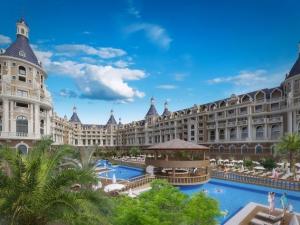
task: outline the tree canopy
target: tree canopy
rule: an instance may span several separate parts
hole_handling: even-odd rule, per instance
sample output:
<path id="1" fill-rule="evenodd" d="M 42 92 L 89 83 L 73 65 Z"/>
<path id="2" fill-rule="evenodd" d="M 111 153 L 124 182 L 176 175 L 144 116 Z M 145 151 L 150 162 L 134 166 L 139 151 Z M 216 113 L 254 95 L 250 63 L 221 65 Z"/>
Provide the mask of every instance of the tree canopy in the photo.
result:
<path id="1" fill-rule="evenodd" d="M 63 158 L 72 154 L 72 150 L 67 146 L 63 146 L 57 149 L 51 149 L 51 140 L 42 140 L 26 155 L 22 155 L 17 151 L 12 149 L 6 148 L 0 150 L 0 159 L 1 163 L 0 178 L 0 216 L 2 224 L 21 225 L 40 225 L 53 224 L 76 225 L 90 224 L 92 225 L 109 224 L 108 216 L 110 213 L 110 202 L 108 198 L 99 191 L 93 191 L 86 188 L 82 188 L 86 184 L 96 183 L 97 180 L 95 175 L 91 170 L 76 167 L 72 168 L 64 169 L 60 167 Z M 76 190 L 71 189 L 75 184 L 81 188 Z"/>
<path id="2" fill-rule="evenodd" d="M 151 190 L 141 194 L 138 198 L 134 198 L 122 197 L 116 209 L 114 221 L 114 225 L 191 225 L 208 224 L 212 225 L 217 224 L 216 218 L 220 215 L 217 201 L 208 197 L 203 193 L 199 193 L 191 197 L 188 196 L 183 193 L 177 188 L 169 184 L 165 181 L 157 180 L 151 184 L 152 188 Z"/>

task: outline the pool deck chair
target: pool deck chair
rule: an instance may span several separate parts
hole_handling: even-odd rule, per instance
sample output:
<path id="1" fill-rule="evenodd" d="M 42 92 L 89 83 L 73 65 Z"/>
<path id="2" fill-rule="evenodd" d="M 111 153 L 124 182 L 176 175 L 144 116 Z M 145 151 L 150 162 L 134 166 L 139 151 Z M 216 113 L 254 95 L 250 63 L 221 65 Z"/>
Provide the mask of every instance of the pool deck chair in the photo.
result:
<path id="1" fill-rule="evenodd" d="M 266 222 L 266 221 L 255 218 L 253 218 L 250 223 L 252 225 L 281 225 L 281 221 L 275 222 L 276 223 L 270 222 Z"/>

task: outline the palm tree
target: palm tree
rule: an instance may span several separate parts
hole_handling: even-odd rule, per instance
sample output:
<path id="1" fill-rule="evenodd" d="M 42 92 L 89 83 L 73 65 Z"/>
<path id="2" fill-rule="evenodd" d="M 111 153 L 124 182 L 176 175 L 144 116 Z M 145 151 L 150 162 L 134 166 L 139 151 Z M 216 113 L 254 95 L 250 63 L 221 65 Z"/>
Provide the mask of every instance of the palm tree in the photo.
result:
<path id="1" fill-rule="evenodd" d="M 294 172 L 294 162 L 295 156 L 299 154 L 300 152 L 300 135 L 296 133 L 289 133 L 282 137 L 280 141 L 276 146 L 276 152 L 277 154 L 286 156 L 289 160 L 290 166 L 292 171 Z"/>
<path id="2" fill-rule="evenodd" d="M 83 188 L 86 184 L 96 183 L 97 180 L 95 174 L 91 170 L 76 168 L 62 169 L 60 166 L 61 161 L 67 156 L 71 154 L 72 150 L 66 146 L 60 147 L 56 149 L 50 148 L 52 142 L 48 140 L 42 140 L 26 155 L 22 155 L 15 150 L 4 148 L 0 150 L 0 161 L 1 165 L 0 176 L 0 224 L 21 225 L 74 225 L 87 224 L 96 225 L 109 224 L 108 216 L 111 210 L 111 205 L 109 199 L 99 191 L 94 191 Z M 83 187 L 76 190 L 72 190 L 73 184 L 79 184 Z"/>

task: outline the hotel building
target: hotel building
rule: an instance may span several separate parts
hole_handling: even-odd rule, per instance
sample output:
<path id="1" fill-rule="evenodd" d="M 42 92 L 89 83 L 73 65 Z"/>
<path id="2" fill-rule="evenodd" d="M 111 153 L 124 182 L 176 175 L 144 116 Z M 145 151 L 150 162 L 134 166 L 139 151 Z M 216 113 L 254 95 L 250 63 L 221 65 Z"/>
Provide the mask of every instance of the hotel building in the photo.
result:
<path id="1" fill-rule="evenodd" d="M 210 155 L 215 157 L 222 156 L 241 158 L 250 157 L 255 158 L 271 156 L 275 145 L 285 133 L 300 132 L 300 45 L 298 58 L 289 73 L 283 79 L 282 83 L 273 88 L 267 88 L 240 95 L 232 95 L 228 98 L 200 105 L 196 104 L 189 108 L 170 112 L 167 102 L 161 115 L 156 111 L 154 98 L 151 99 L 150 108 L 143 119 L 125 124 L 117 122 L 112 111 L 106 125 L 90 124 L 83 124 L 80 119 L 74 106 L 71 119 L 59 117 L 53 110 L 51 97 L 44 84 L 47 75 L 31 49 L 28 40 L 29 29 L 24 20 L 20 20 L 17 24 L 17 38 L 15 42 L 0 54 L 0 92 L 0 110 L 1 128 L 0 142 L 17 148 L 21 151 L 26 152 L 34 142 L 44 135 L 52 137 L 55 144 L 70 144 L 76 146 L 95 146 L 120 149 L 135 146 L 143 148 L 153 144 L 167 141 L 176 138 L 208 146 Z"/>

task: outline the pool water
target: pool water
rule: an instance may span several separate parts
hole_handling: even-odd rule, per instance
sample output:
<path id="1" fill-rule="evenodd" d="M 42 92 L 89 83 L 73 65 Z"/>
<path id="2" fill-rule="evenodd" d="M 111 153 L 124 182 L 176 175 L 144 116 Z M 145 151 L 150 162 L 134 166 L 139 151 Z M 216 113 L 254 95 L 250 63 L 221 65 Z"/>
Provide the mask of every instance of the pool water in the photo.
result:
<path id="1" fill-rule="evenodd" d="M 108 178 L 112 179 L 115 174 L 116 179 L 119 180 L 128 180 L 132 178 L 144 175 L 144 170 L 140 168 L 126 166 L 116 165 L 111 165 L 108 161 L 102 160 L 97 163 L 97 166 L 104 166 L 108 168 L 110 170 L 105 172 L 100 172 L 99 175 L 101 177 Z"/>
<path id="2" fill-rule="evenodd" d="M 254 202 L 263 204 L 268 205 L 267 198 L 268 192 L 275 192 L 276 200 L 276 207 L 281 208 L 280 199 L 281 195 L 285 192 L 287 196 L 289 203 L 291 203 L 293 207 L 295 212 L 300 212 L 300 192 L 277 189 L 254 185 L 221 180 L 217 179 L 211 179 L 208 183 L 201 185 L 187 186 L 183 186 L 179 187 L 181 191 L 189 195 L 191 195 L 201 191 L 204 191 L 209 196 L 218 200 L 220 207 L 222 211 L 228 211 L 227 216 L 219 218 L 220 223 L 223 224 L 243 207 L 250 202 Z"/>

